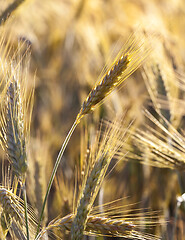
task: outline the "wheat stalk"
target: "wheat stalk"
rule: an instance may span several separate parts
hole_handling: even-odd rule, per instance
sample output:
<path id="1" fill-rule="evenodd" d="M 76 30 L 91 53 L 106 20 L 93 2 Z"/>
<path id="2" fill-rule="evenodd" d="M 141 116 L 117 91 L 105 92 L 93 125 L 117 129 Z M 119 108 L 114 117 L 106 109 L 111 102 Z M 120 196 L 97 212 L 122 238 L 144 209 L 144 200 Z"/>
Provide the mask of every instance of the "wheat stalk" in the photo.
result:
<path id="1" fill-rule="evenodd" d="M 127 78 L 137 69 L 147 56 L 149 52 L 149 48 L 145 49 L 146 44 L 146 40 L 143 36 L 138 38 L 134 34 L 127 42 L 121 50 L 115 59 L 113 63 L 102 79 L 98 80 L 95 86 L 89 94 L 89 95 L 82 105 L 82 106 L 67 136 L 64 141 L 59 153 L 56 161 L 49 181 L 48 186 L 43 205 L 39 221 L 37 234 L 38 234 L 40 226 L 43 216 L 46 203 L 51 187 L 59 165 L 66 147 L 75 129 L 84 115 L 89 113 L 99 104 L 103 101 L 106 96 L 107 96 Z"/>

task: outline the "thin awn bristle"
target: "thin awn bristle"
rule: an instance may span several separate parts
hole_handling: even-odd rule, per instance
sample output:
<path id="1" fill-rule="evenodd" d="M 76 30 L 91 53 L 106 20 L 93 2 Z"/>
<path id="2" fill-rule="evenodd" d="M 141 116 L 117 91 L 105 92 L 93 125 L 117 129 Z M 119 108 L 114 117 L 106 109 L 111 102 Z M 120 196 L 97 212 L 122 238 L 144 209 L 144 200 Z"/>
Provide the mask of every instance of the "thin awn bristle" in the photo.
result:
<path id="1" fill-rule="evenodd" d="M 88 215 L 87 220 L 85 232 L 86 235 L 94 235 L 92 234 L 104 236 L 118 237 L 127 237 L 131 239 L 160 239 L 157 237 L 155 237 L 151 235 L 143 233 L 137 230 L 137 226 L 131 221 L 128 221 L 123 219 L 119 219 L 107 217 L 101 217 L 94 215 Z M 46 231 L 51 231 L 55 229 L 59 229 L 64 230 L 71 231 L 72 224 L 75 216 L 74 214 L 70 214 L 66 216 L 57 220 L 51 222 L 40 234 L 37 238 L 36 240 L 41 239 L 42 239 L 42 237 Z"/>
<path id="2" fill-rule="evenodd" d="M 159 114 L 160 120 L 163 121 L 163 124 L 158 120 L 150 113 L 146 111 L 145 114 L 148 119 L 154 124 L 155 124 L 155 128 L 153 128 L 149 125 L 145 125 L 144 129 L 138 129 L 132 133 L 133 144 L 139 149 L 141 153 L 134 153 L 133 150 L 127 156 L 128 159 L 136 159 L 140 161 L 145 164 L 154 166 L 162 168 L 169 168 L 178 170 L 183 171 L 185 170 L 185 163 L 184 159 L 185 153 L 185 141 L 184 136 L 179 133 L 161 114 Z M 165 123 L 167 127 L 164 126 L 164 122 Z"/>
<path id="3" fill-rule="evenodd" d="M 121 54 L 119 53 L 112 65 L 103 76 L 102 79 L 100 76 L 100 79 L 95 86 L 91 91 L 86 99 L 83 103 L 79 113 L 77 117 L 76 121 L 79 122 L 83 116 L 89 113 L 94 110 L 94 109 L 97 105 L 101 104 L 105 97 L 107 96 L 127 78 L 140 66 L 143 61 L 147 56 L 149 51 L 148 50 L 150 49 L 144 49 L 144 36 L 143 36 L 138 39 L 133 35 L 128 41 L 125 46 L 120 50 Z"/>

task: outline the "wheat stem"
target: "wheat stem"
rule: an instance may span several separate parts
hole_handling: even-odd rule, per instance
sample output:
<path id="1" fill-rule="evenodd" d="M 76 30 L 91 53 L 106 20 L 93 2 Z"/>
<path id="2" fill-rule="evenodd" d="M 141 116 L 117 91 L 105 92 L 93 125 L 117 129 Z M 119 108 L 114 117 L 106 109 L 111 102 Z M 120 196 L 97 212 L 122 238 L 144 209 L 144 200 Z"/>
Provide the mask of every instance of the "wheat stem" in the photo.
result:
<path id="1" fill-rule="evenodd" d="M 27 234 L 27 240 L 29 240 L 29 232 L 28 219 L 27 204 L 27 199 L 26 190 L 25 181 L 22 187 L 24 198 L 24 203 L 25 217 L 26 230 Z"/>
<path id="2" fill-rule="evenodd" d="M 38 235 L 41 223 L 43 217 L 44 211 L 46 204 L 47 199 L 53 182 L 55 176 L 59 165 L 62 158 L 64 152 L 71 137 L 75 129 L 78 124 L 79 123 L 75 121 L 72 126 L 66 138 L 65 139 L 63 144 L 61 148 L 56 161 L 51 175 L 47 189 L 47 190 L 42 207 L 42 208 L 38 224 L 36 236 Z"/>

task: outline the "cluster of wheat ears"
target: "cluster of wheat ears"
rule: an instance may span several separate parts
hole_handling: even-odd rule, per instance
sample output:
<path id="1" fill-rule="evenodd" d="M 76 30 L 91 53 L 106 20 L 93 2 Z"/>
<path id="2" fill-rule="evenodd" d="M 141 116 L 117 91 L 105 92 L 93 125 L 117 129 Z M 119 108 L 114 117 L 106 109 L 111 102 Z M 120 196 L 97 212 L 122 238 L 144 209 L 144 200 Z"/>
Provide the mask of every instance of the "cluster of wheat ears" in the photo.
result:
<path id="1" fill-rule="evenodd" d="M 140 26 L 122 46 L 114 60 L 107 63 L 91 90 L 79 109 L 73 124 L 65 138 L 57 157 L 39 210 L 31 206 L 27 197 L 29 189 L 28 166 L 32 164 L 30 154 L 30 132 L 36 80 L 28 81 L 28 76 L 32 46 L 31 42 L 23 38 L 14 40 L 11 34 L 2 27 L 0 39 L 0 142 L 6 159 L 2 161 L 2 182 L 0 188 L 0 239 L 36 239 L 34 240 L 53 238 L 79 240 L 87 236 L 96 237 L 100 239 L 107 237 L 118 237 L 126 239 L 162 239 L 162 236 L 151 233 L 149 229 L 158 228 L 167 224 L 160 212 L 149 209 L 138 209 L 134 203 L 129 206 L 124 206 L 124 199 L 116 199 L 112 202 L 97 204 L 97 199 L 105 179 L 121 161 L 137 161 L 149 166 L 174 169 L 178 172 L 185 170 L 185 141 L 183 135 L 176 130 L 178 119 L 174 113 L 179 101 L 171 97 L 177 88 L 173 88 L 173 78 L 178 78 L 176 82 L 183 90 L 184 84 L 183 72 L 173 73 L 167 62 L 160 66 L 147 59 L 151 57 L 155 58 L 156 51 L 162 51 L 159 44 L 155 47 L 155 42 L 163 42 L 162 37 L 155 35 L 148 30 L 143 30 Z M 46 208 L 57 171 L 63 160 L 65 150 L 76 128 L 82 124 L 83 120 L 100 106 L 114 90 L 122 87 L 124 81 L 140 67 L 143 67 L 141 76 L 145 82 L 150 96 L 149 105 L 143 111 L 148 123 L 138 129 L 133 120 L 129 122 L 125 120 L 126 113 L 115 117 L 110 121 L 101 121 L 101 126 L 91 146 L 87 148 L 85 162 L 79 164 L 76 175 L 81 175 L 76 178 L 73 196 L 73 211 L 46 222 L 44 218 L 46 214 Z M 177 198 L 177 207 L 174 217 L 171 237 L 175 236 L 176 222 L 178 215 L 178 208 L 185 200 L 184 194 Z M 163 97 L 164 86 L 159 86 L 162 78 L 168 78 L 170 83 L 165 82 L 168 96 L 171 106 Z M 6 24 L 7 14 L 14 10 L 18 5 L 10 5 L 9 9 L 3 15 L 4 22 L 0 24 Z M 171 120 L 168 115 L 168 109 L 171 109 Z M 166 75 L 162 72 L 161 67 L 165 68 Z M 79 180 L 81 187 L 77 188 Z M 133 209 L 130 214 L 128 208 Z"/>

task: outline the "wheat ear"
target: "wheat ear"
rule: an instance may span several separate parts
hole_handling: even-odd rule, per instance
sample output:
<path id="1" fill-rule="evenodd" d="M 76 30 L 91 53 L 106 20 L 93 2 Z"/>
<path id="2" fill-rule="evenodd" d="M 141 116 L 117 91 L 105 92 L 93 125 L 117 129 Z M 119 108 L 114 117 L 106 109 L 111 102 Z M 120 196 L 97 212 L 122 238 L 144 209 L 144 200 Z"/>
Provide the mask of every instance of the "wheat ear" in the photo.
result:
<path id="1" fill-rule="evenodd" d="M 137 230 L 137 225 L 136 225 L 130 221 L 127 221 L 123 219 L 117 219 L 107 217 L 103 217 L 92 215 L 87 216 L 87 220 L 85 234 L 90 235 L 98 235 L 116 237 L 122 237 L 132 239 L 154 240 L 158 240 L 161 239 L 152 235 L 142 233 Z M 42 239 L 42 237 L 45 233 L 45 232 L 60 228 L 61 230 L 65 230 L 70 231 L 71 229 L 74 218 L 74 214 L 70 214 L 66 216 L 57 220 L 53 221 L 37 236 L 36 240 Z"/>
<path id="2" fill-rule="evenodd" d="M 76 240 L 78 239 L 82 239 L 83 233 L 86 228 L 87 217 L 92 209 L 92 206 L 96 197 L 100 187 L 105 175 L 107 169 L 111 160 L 123 143 L 123 139 L 124 135 L 122 131 L 121 132 L 122 123 L 121 119 L 117 119 L 113 123 L 109 123 L 106 128 L 105 133 L 100 143 L 97 140 L 95 144 L 96 146 L 95 152 L 91 154 L 90 158 L 90 164 L 94 165 L 90 168 L 89 173 L 86 174 L 85 181 L 83 185 L 84 186 L 81 191 L 82 192 L 79 201 L 76 214 L 72 225 L 71 232 L 72 239 Z"/>
<path id="3" fill-rule="evenodd" d="M 115 219 L 105 218 L 91 215 L 87 217 L 86 233 L 98 233 L 103 235 L 120 236 L 118 235 L 123 236 L 129 234 L 136 227 L 130 222 L 128 222 Z M 72 223 L 74 219 L 74 214 L 70 214 L 62 218 L 51 222 L 43 231 L 37 239 L 41 238 L 42 235 L 47 231 L 53 230 L 53 229 L 57 228 L 64 229 L 68 231 L 72 230 L 71 229 Z"/>
<path id="4" fill-rule="evenodd" d="M 1 71 L 0 71 L 3 75 L 3 83 L 5 87 L 6 94 L 3 99 L 1 103 L 1 111 L 0 126 L 1 124 L 0 141 L 1 145 L 5 151 L 8 158 L 12 166 L 13 170 L 21 184 L 23 192 L 24 198 L 25 218 L 27 234 L 27 239 L 29 239 L 28 221 L 27 204 L 26 196 L 25 179 L 25 175 L 27 168 L 27 162 L 26 145 L 29 135 L 31 114 L 32 112 L 32 103 L 33 98 L 34 88 L 33 87 L 28 95 L 27 80 L 27 70 L 29 63 L 30 48 L 26 45 L 26 51 L 23 53 L 21 53 L 23 47 L 26 43 L 21 41 L 18 45 L 17 49 L 13 51 L 12 55 L 10 54 L 11 46 L 7 45 L 5 47 L 10 47 L 8 56 L 2 57 L 1 62 Z"/>
<path id="5" fill-rule="evenodd" d="M 12 234 L 16 234 L 14 232 L 14 228 L 17 228 L 16 232 L 19 229 L 25 237 L 25 239 L 28 239 L 28 237 L 26 238 L 27 225 L 29 221 L 29 227 L 31 234 L 35 235 L 35 229 L 37 225 L 37 218 L 34 213 L 32 208 L 28 206 L 27 209 L 27 220 L 28 222 L 26 224 L 26 219 L 24 215 L 25 213 L 25 203 L 26 202 L 21 199 L 14 193 L 14 189 L 8 190 L 5 186 L 1 186 L 0 189 L 0 203 L 2 211 L 1 212 L 1 226 L 4 231 L 8 231 Z"/>
<path id="6" fill-rule="evenodd" d="M 8 89 L 7 94 L 8 102 L 6 115 L 7 113 L 6 127 L 5 129 L 7 138 L 6 147 L 7 154 L 9 159 L 13 166 L 14 172 L 15 172 L 17 176 L 23 176 L 25 173 L 27 169 L 26 149 L 25 140 L 23 133 L 24 129 L 24 124 L 23 117 L 22 108 L 21 104 L 22 100 L 20 97 L 20 89 L 18 86 L 17 82 L 11 82 Z"/>
<path id="7" fill-rule="evenodd" d="M 5 86 L 6 92 L 6 96 L 4 96 L 1 105 L 1 114 L 0 123 L 1 127 L 0 138 L 0 142 L 2 147 L 6 153 L 8 159 L 12 165 L 14 172 L 19 179 L 23 182 L 25 173 L 27 169 L 27 162 L 26 145 L 28 141 L 29 137 L 30 121 L 32 111 L 33 103 L 33 98 L 34 88 L 31 89 L 30 93 L 28 93 L 27 82 L 27 74 L 26 69 L 22 68 L 24 63 L 26 68 L 28 68 L 29 62 L 29 49 L 22 57 L 20 52 L 25 43 L 20 43 L 19 49 L 15 51 L 14 56 L 4 60 L 1 65 L 3 77 L 3 81 Z"/>
<path id="8" fill-rule="evenodd" d="M 134 33 L 123 47 L 111 66 L 108 69 L 102 77 L 100 74 L 100 78 L 92 89 L 85 101 L 83 103 L 79 113 L 77 116 L 77 122 L 80 121 L 83 116 L 89 113 L 94 110 L 97 105 L 101 104 L 105 97 L 106 97 L 126 79 L 138 68 L 147 56 L 149 52 L 149 47 L 145 48 L 146 46 L 146 39 L 143 35 L 138 36 Z"/>
<path id="9" fill-rule="evenodd" d="M 44 200 L 38 226 L 37 235 L 39 231 L 40 226 L 43 216 L 46 203 L 53 181 L 64 152 L 71 137 L 75 129 L 79 123 L 82 118 L 87 114 L 91 112 L 95 107 L 103 101 L 106 96 L 107 96 L 127 78 L 138 68 L 146 57 L 147 57 L 149 48 L 145 49 L 146 40 L 143 36 L 138 38 L 134 34 L 127 42 L 122 49 L 109 69 L 102 79 L 101 76 L 95 86 L 89 94 L 89 95 L 82 105 L 82 106 L 68 134 L 64 141 L 59 153 L 56 161 L 49 181 L 48 186 Z"/>

